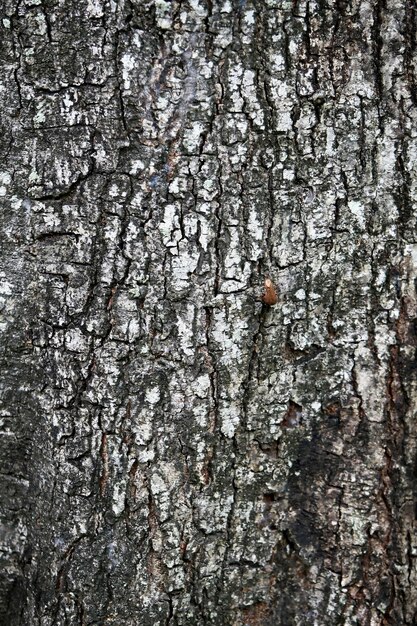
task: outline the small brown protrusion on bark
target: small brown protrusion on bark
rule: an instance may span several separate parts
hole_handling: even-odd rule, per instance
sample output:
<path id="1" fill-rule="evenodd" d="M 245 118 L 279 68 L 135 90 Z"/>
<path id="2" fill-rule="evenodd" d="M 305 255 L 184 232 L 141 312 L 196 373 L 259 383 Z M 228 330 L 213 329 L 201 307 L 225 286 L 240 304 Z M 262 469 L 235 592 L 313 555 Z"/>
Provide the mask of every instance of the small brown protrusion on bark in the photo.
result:
<path id="1" fill-rule="evenodd" d="M 266 278 L 264 284 L 264 288 L 265 290 L 262 299 L 263 303 L 269 306 L 272 306 L 276 304 L 278 300 L 278 297 L 276 289 L 272 281 L 268 278 Z"/>

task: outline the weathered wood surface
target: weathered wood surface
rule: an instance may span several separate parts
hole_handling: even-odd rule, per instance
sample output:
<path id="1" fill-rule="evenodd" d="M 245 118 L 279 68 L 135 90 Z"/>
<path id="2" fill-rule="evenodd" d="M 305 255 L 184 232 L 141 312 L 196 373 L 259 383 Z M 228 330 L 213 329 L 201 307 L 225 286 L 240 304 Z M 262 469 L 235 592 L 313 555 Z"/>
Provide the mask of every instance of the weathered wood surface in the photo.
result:
<path id="1" fill-rule="evenodd" d="M 417 163 L 416 6 L 413 0 L 224 1 L 106 0 L 3 0 L 1 22 L 0 136 L 2 395 L 1 488 L 3 515 L 0 621 L 7 626 L 176 626 L 410 625 L 416 623 L 415 515 L 416 479 L 416 390 L 415 386 L 417 241 L 416 236 Z M 268 277 L 279 293 L 274 307 L 261 302 Z"/>

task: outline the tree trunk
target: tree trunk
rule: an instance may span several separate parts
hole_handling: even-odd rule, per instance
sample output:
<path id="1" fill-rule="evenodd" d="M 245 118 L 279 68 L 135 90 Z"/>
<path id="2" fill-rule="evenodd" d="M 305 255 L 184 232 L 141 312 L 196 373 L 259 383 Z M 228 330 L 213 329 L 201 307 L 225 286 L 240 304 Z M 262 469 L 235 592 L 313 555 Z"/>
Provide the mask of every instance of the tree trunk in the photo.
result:
<path id="1" fill-rule="evenodd" d="M 416 625 L 416 444 L 417 246 L 416 231 L 417 169 L 416 5 L 413 0 L 172 0 L 3 0 L 1 27 L 1 227 L 2 503 L 3 514 L 0 622 L 8 626 L 259 626 Z M 279 296 L 262 298 L 267 278 Z"/>

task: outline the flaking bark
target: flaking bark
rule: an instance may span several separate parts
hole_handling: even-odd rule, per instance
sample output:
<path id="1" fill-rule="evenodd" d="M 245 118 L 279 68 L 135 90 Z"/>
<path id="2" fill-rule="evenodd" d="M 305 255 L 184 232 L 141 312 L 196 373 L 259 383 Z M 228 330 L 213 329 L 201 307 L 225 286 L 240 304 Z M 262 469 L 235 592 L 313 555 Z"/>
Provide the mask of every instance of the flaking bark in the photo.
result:
<path id="1" fill-rule="evenodd" d="M 1 22 L 1 256 L 2 550 L 0 622 L 8 626 L 174 626 L 411 625 L 416 623 L 416 380 L 417 174 L 416 7 L 413 0 L 314 1 L 250 0 L 3 0 Z M 273 307 L 261 302 L 265 279 L 270 279 L 280 295 Z"/>

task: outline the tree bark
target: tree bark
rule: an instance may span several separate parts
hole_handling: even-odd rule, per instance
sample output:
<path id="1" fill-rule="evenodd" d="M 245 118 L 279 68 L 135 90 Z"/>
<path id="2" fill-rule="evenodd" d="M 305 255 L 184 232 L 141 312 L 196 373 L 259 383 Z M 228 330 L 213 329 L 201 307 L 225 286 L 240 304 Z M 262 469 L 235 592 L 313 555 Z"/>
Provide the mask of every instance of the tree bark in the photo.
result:
<path id="1" fill-rule="evenodd" d="M 8 626 L 177 626 L 416 625 L 416 444 L 417 246 L 416 231 L 417 169 L 416 5 L 413 0 L 38 0 L 3 0 L 1 27 L 1 254 L 2 550 L 0 622 Z M 279 299 L 262 298 L 268 278 Z"/>

